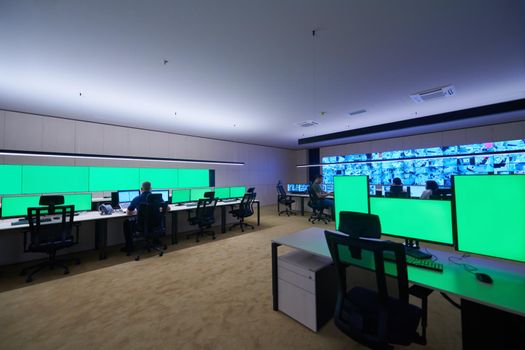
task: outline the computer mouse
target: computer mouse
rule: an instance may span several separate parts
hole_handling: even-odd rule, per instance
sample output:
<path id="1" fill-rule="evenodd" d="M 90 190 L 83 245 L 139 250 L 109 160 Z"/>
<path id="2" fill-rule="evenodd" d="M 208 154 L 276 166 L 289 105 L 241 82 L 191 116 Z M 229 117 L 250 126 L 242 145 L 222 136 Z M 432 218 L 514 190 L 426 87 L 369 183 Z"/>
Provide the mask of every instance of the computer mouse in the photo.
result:
<path id="1" fill-rule="evenodd" d="M 476 279 L 483 283 L 492 284 L 493 282 L 492 278 L 487 274 L 483 273 L 475 273 Z"/>

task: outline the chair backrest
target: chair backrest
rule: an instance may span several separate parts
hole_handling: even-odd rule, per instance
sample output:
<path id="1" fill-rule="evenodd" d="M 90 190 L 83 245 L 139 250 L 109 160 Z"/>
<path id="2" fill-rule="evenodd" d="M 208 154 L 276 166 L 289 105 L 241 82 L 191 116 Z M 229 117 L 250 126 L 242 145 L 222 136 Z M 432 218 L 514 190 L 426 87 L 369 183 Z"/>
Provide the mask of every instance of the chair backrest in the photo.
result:
<path id="1" fill-rule="evenodd" d="M 196 215 L 198 223 L 202 226 L 205 225 L 210 225 L 215 222 L 215 218 L 214 213 L 218 198 L 200 198 L 198 202 L 196 210 Z"/>
<path id="2" fill-rule="evenodd" d="M 165 215 L 167 211 L 168 203 L 163 201 L 161 194 L 150 194 L 147 198 L 147 203 L 141 203 L 138 208 L 137 219 L 137 231 L 141 232 L 145 235 L 161 233 L 165 230 Z"/>
<path id="3" fill-rule="evenodd" d="M 402 192 L 404 191 L 398 192 L 396 192 L 391 190 L 386 192 L 385 193 L 385 197 L 402 198 L 409 198 L 409 196 L 410 196 L 408 192 Z M 394 186 L 390 187 L 393 188 Z"/>
<path id="4" fill-rule="evenodd" d="M 48 215 L 49 207 L 31 207 L 27 208 L 27 216 L 29 225 L 30 239 L 30 243 L 33 245 L 52 245 L 52 243 L 60 244 L 71 238 L 74 218 L 74 205 L 59 205 L 54 207 L 54 212 L 53 216 L 60 216 L 60 222 L 52 223 L 42 222 L 42 216 Z"/>
<path id="5" fill-rule="evenodd" d="M 249 188 L 248 188 L 246 192 L 249 193 L 254 193 L 255 189 L 255 187 L 251 187 Z"/>
<path id="6" fill-rule="evenodd" d="M 283 196 L 286 197 L 286 192 L 282 184 L 280 182 L 276 187 L 278 195 L 281 197 Z"/>
<path id="7" fill-rule="evenodd" d="M 309 202 L 307 203 L 308 205 L 309 206 L 313 208 L 318 208 L 319 206 L 319 198 L 314 190 L 311 185 L 309 187 L 308 185 L 307 191 L 309 195 Z"/>
<path id="8" fill-rule="evenodd" d="M 341 211 L 339 215 L 339 225 L 338 230 L 355 238 L 363 237 L 368 238 L 380 238 L 382 233 L 381 228 L 380 219 L 378 215 L 348 211 Z"/>
<path id="9" fill-rule="evenodd" d="M 336 267 L 338 280 L 338 302 L 336 305 L 336 317 L 343 310 L 337 308 L 342 306 L 342 299 L 347 292 L 346 268 L 352 265 L 360 267 L 364 267 L 375 271 L 379 305 L 386 305 L 389 298 L 394 298 L 398 299 L 402 302 L 408 304 L 408 279 L 405 248 L 402 244 L 388 241 L 382 241 L 351 237 L 329 231 L 325 231 L 325 235 L 332 259 Z M 385 268 L 390 275 L 397 279 L 397 293 L 389 297 L 388 293 Z M 392 262 L 388 261 L 386 266 L 384 256 L 386 255 L 395 261 Z"/>
<path id="10" fill-rule="evenodd" d="M 239 205 L 239 215 L 243 217 L 248 217 L 252 215 L 253 215 L 254 211 L 253 207 L 253 203 L 256 197 L 256 193 L 246 193 L 243 197 L 240 204 Z"/>
<path id="11" fill-rule="evenodd" d="M 203 196 L 205 198 L 213 199 L 215 196 L 215 192 L 213 191 L 208 191 L 210 192 L 205 192 Z"/>

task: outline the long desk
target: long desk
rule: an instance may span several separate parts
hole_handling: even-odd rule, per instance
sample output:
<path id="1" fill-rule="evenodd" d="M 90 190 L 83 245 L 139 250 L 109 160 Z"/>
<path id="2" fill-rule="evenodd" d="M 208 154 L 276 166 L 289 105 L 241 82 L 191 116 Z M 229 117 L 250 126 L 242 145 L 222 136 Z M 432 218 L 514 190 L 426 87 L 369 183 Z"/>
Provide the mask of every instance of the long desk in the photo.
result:
<path id="1" fill-rule="evenodd" d="M 308 194 L 300 193 L 287 193 L 286 196 L 295 197 L 300 199 L 300 211 L 302 216 L 304 216 L 305 210 L 304 201 L 305 199 L 309 199 L 309 195 Z M 280 210 L 280 204 L 278 199 L 277 201 L 277 205 L 278 213 Z M 329 196 L 327 196 L 326 199 L 334 199 L 333 195 Z"/>
<path id="2" fill-rule="evenodd" d="M 428 249 L 444 266 L 443 272 L 438 272 L 408 265 L 408 279 L 412 283 L 424 286 L 445 293 L 461 297 L 461 307 L 463 347 L 466 349 L 484 347 L 493 344 L 503 349 L 505 343 L 512 344 L 513 339 L 521 339 L 519 343 L 523 344 L 522 337 L 525 331 L 525 264 L 515 263 L 479 257 L 469 257 L 462 261 L 476 267 L 479 271 L 489 274 L 493 279 L 493 284 L 485 284 L 477 281 L 474 275 L 466 271 L 463 267 L 449 261 L 449 257 L 461 258 L 461 254 L 432 249 Z M 278 247 L 282 245 L 323 257 L 331 257 L 324 235 L 324 229 L 314 227 L 274 239 L 271 244 L 272 258 L 272 275 L 273 309 L 278 311 Z"/>
<path id="3" fill-rule="evenodd" d="M 113 212 L 111 215 L 102 215 L 97 211 L 90 211 L 86 212 L 81 212 L 74 217 L 74 222 L 86 222 L 95 221 L 95 250 L 99 250 L 99 259 L 107 259 L 107 243 L 108 221 L 120 218 L 125 218 L 129 216 L 126 213 L 118 211 Z M 196 209 L 196 206 L 191 206 L 170 204 L 168 213 L 172 216 L 171 239 L 172 244 L 178 243 L 178 213 L 182 211 L 190 211 Z M 229 202 L 218 202 L 216 206 L 221 208 L 221 232 L 226 233 L 226 210 L 228 206 L 234 206 L 240 204 L 241 200 Z M 15 218 L 0 220 L 0 231 L 15 230 L 19 229 L 23 230 L 28 228 L 29 224 L 10 225 L 19 219 Z M 260 201 L 253 201 L 257 206 L 257 226 L 260 226 Z"/>

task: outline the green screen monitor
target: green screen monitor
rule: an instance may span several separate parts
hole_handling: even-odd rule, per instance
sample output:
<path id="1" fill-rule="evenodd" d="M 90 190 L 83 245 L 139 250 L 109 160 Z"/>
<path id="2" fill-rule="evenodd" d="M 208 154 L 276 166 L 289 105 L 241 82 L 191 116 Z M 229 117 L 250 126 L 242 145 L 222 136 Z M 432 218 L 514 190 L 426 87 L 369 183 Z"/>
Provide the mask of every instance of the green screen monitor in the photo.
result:
<path id="1" fill-rule="evenodd" d="M 27 207 L 40 207 L 39 202 L 40 196 L 18 196 L 14 197 L 2 197 L 2 218 L 27 216 Z"/>
<path id="2" fill-rule="evenodd" d="M 22 165 L 0 165 L 0 196 L 5 195 L 17 195 L 22 193 Z"/>
<path id="3" fill-rule="evenodd" d="M 382 234 L 405 238 L 449 245 L 453 245 L 452 216 L 451 201 L 443 200 L 428 200 L 401 198 L 380 197 L 372 197 L 370 200 L 370 213 L 379 216 L 382 230 Z"/>
<path id="4" fill-rule="evenodd" d="M 178 190 L 173 190 L 172 193 L 172 203 L 180 203 L 189 202 L 190 200 L 190 190 L 188 189 L 180 189 Z"/>
<path id="5" fill-rule="evenodd" d="M 230 187 L 230 198 L 242 198 L 246 192 L 246 187 L 244 186 L 237 186 L 235 187 Z"/>
<path id="6" fill-rule="evenodd" d="M 197 201 L 200 199 L 204 198 L 204 193 L 208 192 L 213 191 L 213 189 L 208 187 L 206 188 L 192 188 L 190 191 L 190 200 L 193 201 Z"/>
<path id="7" fill-rule="evenodd" d="M 369 195 L 368 176 L 334 176 L 334 194 L 335 210 L 336 228 L 338 228 L 339 213 L 342 211 L 351 211 L 365 213 L 369 213 Z"/>
<path id="8" fill-rule="evenodd" d="M 453 177 L 453 183 L 456 221 L 457 225 L 455 233 L 456 237 L 456 249 L 460 251 L 523 262 L 525 262 L 525 175 L 466 175 Z"/>
<path id="9" fill-rule="evenodd" d="M 140 187 L 139 176 L 139 168 L 128 168 L 106 167 L 89 167 L 89 192 L 106 191 L 114 191 L 120 189 L 131 189 Z"/>
<path id="10" fill-rule="evenodd" d="M 179 187 L 178 184 L 178 169 L 166 168 L 139 168 L 139 183 L 141 184 L 146 181 L 148 181 L 152 184 L 152 188 L 157 189 L 161 189 L 166 188 L 166 189 Z"/>
<path id="11" fill-rule="evenodd" d="M 63 166 L 51 166 L 29 165 L 24 165 L 22 168 L 22 193 L 27 194 L 63 193 L 66 192 L 85 192 L 89 191 L 89 167 Z"/>
<path id="12" fill-rule="evenodd" d="M 214 189 L 215 193 L 215 197 L 221 199 L 225 199 L 230 198 L 230 188 L 228 187 L 217 187 L 215 188 Z"/>
<path id="13" fill-rule="evenodd" d="M 210 186 L 210 173 L 208 169 L 178 169 L 178 187 L 182 188 L 205 187 Z"/>
<path id="14" fill-rule="evenodd" d="M 161 194 L 163 202 L 169 202 L 169 190 L 165 189 L 156 189 L 151 191 L 152 194 Z"/>
<path id="15" fill-rule="evenodd" d="M 85 193 L 83 194 L 68 194 L 64 195 L 64 205 L 74 205 L 75 207 L 75 211 L 90 211 L 92 207 L 92 194 L 90 193 Z"/>

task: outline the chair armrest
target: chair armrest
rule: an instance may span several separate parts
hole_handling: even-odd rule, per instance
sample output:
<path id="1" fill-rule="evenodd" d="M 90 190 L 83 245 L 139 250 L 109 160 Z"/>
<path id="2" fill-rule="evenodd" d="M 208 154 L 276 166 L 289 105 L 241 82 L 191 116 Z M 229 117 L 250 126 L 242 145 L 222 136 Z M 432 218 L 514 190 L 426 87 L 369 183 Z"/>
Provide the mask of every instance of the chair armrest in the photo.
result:
<path id="1" fill-rule="evenodd" d="M 414 296 L 422 300 L 427 299 L 429 295 L 433 292 L 433 289 L 431 289 L 417 285 L 413 284 L 415 285 L 410 286 L 408 291 L 410 295 Z"/>

